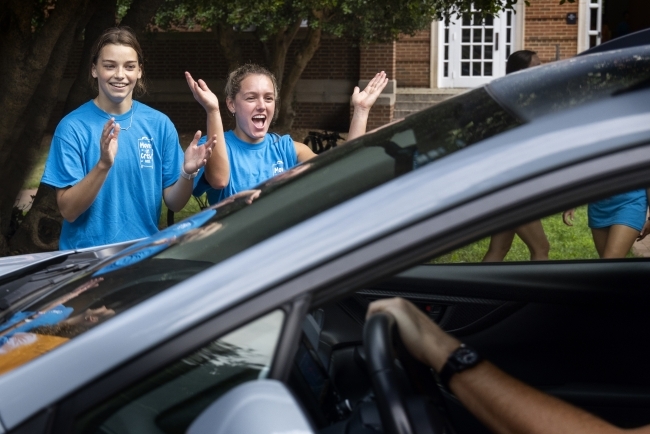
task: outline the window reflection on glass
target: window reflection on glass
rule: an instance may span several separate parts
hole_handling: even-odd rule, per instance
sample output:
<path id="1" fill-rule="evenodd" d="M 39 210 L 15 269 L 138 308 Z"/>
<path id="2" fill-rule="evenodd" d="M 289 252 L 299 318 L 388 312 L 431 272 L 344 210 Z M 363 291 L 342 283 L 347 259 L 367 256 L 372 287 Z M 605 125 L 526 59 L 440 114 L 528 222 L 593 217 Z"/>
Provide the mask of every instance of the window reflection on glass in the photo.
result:
<path id="1" fill-rule="evenodd" d="M 277 310 L 236 330 L 209 344 L 123 392 L 119 395 L 82 416 L 75 428 L 76 433 L 130 433 L 151 432 L 168 433 L 185 432 L 194 419 L 208 406 L 222 395 L 239 384 L 266 376 L 276 347 L 284 319 L 284 312 Z"/>

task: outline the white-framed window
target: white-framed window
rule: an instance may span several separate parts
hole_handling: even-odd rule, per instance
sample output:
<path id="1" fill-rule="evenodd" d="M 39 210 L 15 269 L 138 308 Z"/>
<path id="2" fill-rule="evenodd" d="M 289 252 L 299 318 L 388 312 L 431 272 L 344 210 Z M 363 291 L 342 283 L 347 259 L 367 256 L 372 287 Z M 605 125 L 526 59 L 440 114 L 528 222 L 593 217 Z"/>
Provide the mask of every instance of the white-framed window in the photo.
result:
<path id="1" fill-rule="evenodd" d="M 504 12 L 497 16 L 484 18 L 473 8 L 472 12 L 455 17 L 448 23 L 438 22 L 438 87 L 474 87 L 482 85 L 497 77 L 505 75 L 505 66 L 507 58 L 516 48 L 515 40 L 517 28 L 516 13 L 510 10 Z"/>
<path id="2" fill-rule="evenodd" d="M 584 51 L 602 43 L 602 22 L 603 0 L 581 0 L 579 5 L 578 24 L 579 29 L 578 52 Z"/>

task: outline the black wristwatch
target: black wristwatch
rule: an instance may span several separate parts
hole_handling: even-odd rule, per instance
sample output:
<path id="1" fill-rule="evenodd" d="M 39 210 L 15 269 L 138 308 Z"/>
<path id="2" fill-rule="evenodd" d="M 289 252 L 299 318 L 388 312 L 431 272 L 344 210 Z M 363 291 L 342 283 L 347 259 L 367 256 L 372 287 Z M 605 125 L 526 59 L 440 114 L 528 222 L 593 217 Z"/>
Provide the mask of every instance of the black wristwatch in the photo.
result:
<path id="1" fill-rule="evenodd" d="M 440 381 L 444 386 L 448 388 L 451 377 L 455 374 L 473 367 L 483 360 L 481 356 L 472 348 L 462 343 L 455 351 L 451 353 L 439 374 Z"/>

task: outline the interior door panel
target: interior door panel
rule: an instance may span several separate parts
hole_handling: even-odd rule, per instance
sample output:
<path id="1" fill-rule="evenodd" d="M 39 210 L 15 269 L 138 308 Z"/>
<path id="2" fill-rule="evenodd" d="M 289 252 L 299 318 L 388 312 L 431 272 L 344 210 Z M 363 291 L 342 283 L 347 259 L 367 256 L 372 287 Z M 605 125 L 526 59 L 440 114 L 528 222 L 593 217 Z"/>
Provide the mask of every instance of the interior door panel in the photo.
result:
<path id="1" fill-rule="evenodd" d="M 503 370 L 527 383 L 586 409 L 622 427 L 632 427 L 650 423 L 650 377 L 646 363 L 650 355 L 650 321 L 648 313 L 649 292 L 647 279 L 650 262 L 643 260 L 432 265 L 419 266 L 360 291 L 357 295 L 368 301 L 382 297 L 401 296 L 415 302 L 444 328 L 478 350 L 488 359 Z M 452 396 L 448 395 L 450 411 L 459 432 L 479 432 L 482 428 Z M 431 315 L 431 306 L 435 306 L 436 315 Z"/>

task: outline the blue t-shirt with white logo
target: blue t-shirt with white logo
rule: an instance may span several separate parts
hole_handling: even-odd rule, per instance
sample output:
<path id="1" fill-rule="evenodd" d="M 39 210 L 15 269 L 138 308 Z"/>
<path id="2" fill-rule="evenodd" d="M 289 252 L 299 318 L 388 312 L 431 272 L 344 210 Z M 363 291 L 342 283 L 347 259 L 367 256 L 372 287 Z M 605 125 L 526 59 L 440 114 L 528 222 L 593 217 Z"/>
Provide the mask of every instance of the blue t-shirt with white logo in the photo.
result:
<path id="1" fill-rule="evenodd" d="M 298 160 L 293 141 L 289 135 L 280 136 L 276 134 L 266 134 L 263 141 L 258 144 L 250 144 L 239 139 L 232 130 L 225 133 L 225 138 L 230 167 L 230 180 L 224 189 L 213 189 L 205 179 L 202 168 L 196 179 L 193 194 L 198 197 L 207 191 L 208 202 L 212 205 L 239 192 L 250 189 L 280 173 L 293 167 L 298 164 Z M 203 136 L 198 144 L 204 144 L 207 138 Z"/>
<path id="2" fill-rule="evenodd" d="M 59 245 L 60 249 L 82 248 L 126 241 L 149 236 L 157 232 L 161 208 L 162 191 L 178 180 L 183 159 L 183 154 L 175 127 L 166 115 L 134 100 L 132 109 L 122 115 L 109 115 L 89 101 L 65 117 L 56 128 L 41 182 L 56 188 L 64 188 L 73 186 L 83 179 L 96 165 L 100 157 L 100 140 L 104 124 L 113 116 L 122 128 L 118 137 L 118 148 L 114 163 L 93 204 L 72 223 L 64 220 Z"/>

